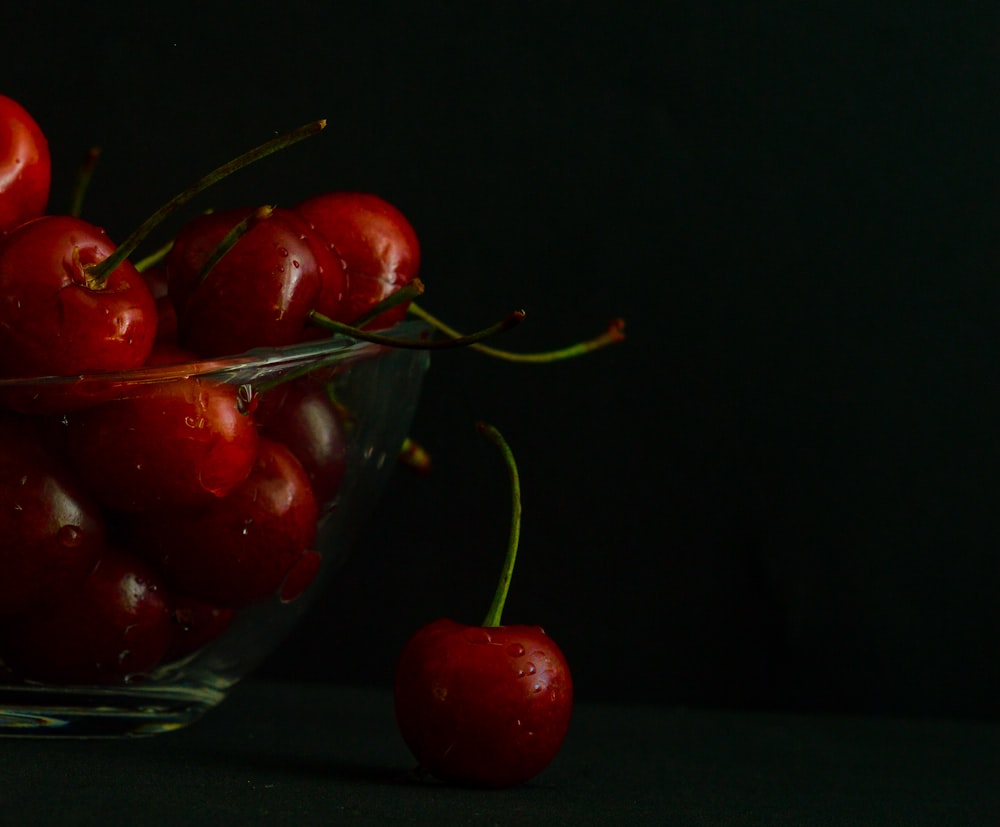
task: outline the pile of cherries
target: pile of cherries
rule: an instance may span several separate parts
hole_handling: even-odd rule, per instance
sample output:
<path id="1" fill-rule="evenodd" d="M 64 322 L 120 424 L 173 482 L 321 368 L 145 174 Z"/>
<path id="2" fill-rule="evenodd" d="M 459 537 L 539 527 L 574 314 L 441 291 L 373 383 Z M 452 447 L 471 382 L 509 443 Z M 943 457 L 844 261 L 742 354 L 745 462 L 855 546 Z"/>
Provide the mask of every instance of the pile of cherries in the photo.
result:
<path id="1" fill-rule="evenodd" d="M 260 347 L 281 347 L 328 336 L 332 325 L 362 325 L 369 330 L 387 328 L 405 316 L 407 302 L 388 299 L 416 279 L 420 258 L 418 239 L 401 211 L 375 195 L 341 192 L 320 193 L 291 208 L 250 207 L 203 214 L 184 224 L 161 255 L 138 267 L 101 229 L 75 213 L 47 213 L 52 165 L 46 138 L 30 114 L 14 100 L 0 95 L 0 666 L 10 680 L 87 684 L 128 683 L 195 651 L 226 628 L 238 610 L 267 599 L 294 600 L 312 580 L 321 560 L 312 547 L 320 515 L 336 496 L 344 471 L 346 419 L 324 372 L 293 378 L 262 394 L 203 375 L 179 376 L 167 382 L 17 382 L 31 378 L 90 376 L 214 359 Z"/>
<path id="2" fill-rule="evenodd" d="M 221 177 L 324 128 L 321 120 L 267 142 L 215 170 L 168 202 L 119 245 L 80 215 L 80 196 L 67 214 L 47 213 L 52 163 L 43 131 L 18 102 L 0 95 L 0 676 L 11 683 L 116 684 L 142 682 L 156 669 L 191 656 L 228 627 L 238 611 L 266 600 L 293 601 L 311 584 L 322 562 L 313 547 L 321 516 L 335 503 L 344 475 L 351 414 L 337 397 L 337 368 L 322 364 L 265 381 L 265 391 L 193 368 L 252 350 L 306 343 L 336 333 L 398 347 L 466 346 L 520 362 L 551 362 L 623 340 L 623 323 L 617 319 L 598 337 L 554 351 L 519 355 L 480 344 L 482 339 L 521 320 L 522 312 L 466 337 L 418 308 L 420 249 L 414 230 L 399 210 L 374 194 L 323 192 L 289 208 L 253 206 L 203 214 L 189 221 L 155 254 L 133 264 L 129 256 L 163 219 Z M 569 724 L 574 687 L 564 655 L 540 627 L 500 624 L 520 532 L 520 486 L 512 451 L 495 427 L 479 428 L 503 453 L 512 487 L 511 534 L 497 592 L 482 626 L 438 620 L 417 631 L 401 653 L 393 692 L 399 731 L 424 770 L 444 781 L 503 787 L 530 779 L 546 766 L 561 746 Z M 447 338 L 409 341 L 385 332 L 411 311 Z M 400 448 L 411 464 L 422 463 L 419 450 Z M 170 381 L 152 381 L 165 370 Z"/>

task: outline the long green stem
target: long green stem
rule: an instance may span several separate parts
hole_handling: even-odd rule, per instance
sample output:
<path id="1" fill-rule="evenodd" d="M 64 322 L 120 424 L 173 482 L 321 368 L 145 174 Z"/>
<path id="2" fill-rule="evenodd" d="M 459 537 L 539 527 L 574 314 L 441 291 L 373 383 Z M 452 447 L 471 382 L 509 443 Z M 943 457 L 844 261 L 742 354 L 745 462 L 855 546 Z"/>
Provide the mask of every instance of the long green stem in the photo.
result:
<path id="1" fill-rule="evenodd" d="M 424 292 L 424 283 L 418 278 L 414 278 L 408 283 L 387 296 L 353 321 L 353 327 L 363 328 L 380 315 L 394 307 L 406 302 L 411 302 Z"/>
<path id="2" fill-rule="evenodd" d="M 307 124 L 264 143 L 213 170 L 165 203 L 140 225 L 110 256 L 89 268 L 89 277 L 99 282 L 122 263 L 146 238 L 155 229 L 170 215 L 209 187 L 231 174 L 263 158 L 320 132 L 327 125 L 324 118 Z"/>
<path id="3" fill-rule="evenodd" d="M 264 205 L 255 209 L 230 229 L 212 252 L 199 271 L 195 281 L 195 285 L 200 285 L 216 265 L 235 245 L 246 234 L 261 221 L 265 220 L 273 214 L 274 207 L 270 205 Z"/>
<path id="4" fill-rule="evenodd" d="M 309 313 L 309 320 L 313 324 L 334 333 L 338 333 L 353 338 L 385 346 L 409 349 L 436 350 L 470 346 L 484 339 L 507 330 L 524 320 L 525 313 L 519 310 L 513 312 L 495 324 L 467 336 L 445 339 L 402 339 L 374 333 L 332 319 L 315 311 Z"/>
<path id="5" fill-rule="evenodd" d="M 511 362 L 542 364 L 575 357 L 624 340 L 624 320 L 617 318 L 610 322 L 606 330 L 593 338 L 562 348 L 541 352 L 519 353 L 474 343 L 471 348 L 486 354 Z M 447 336 L 459 337 L 463 335 L 412 302 L 408 309 L 412 314 L 425 321 Z"/>
<path id="6" fill-rule="evenodd" d="M 510 529 L 507 548 L 499 582 L 491 604 L 482 625 L 486 627 L 496 627 L 501 625 L 501 620 L 516 560 L 520 534 L 521 516 L 521 495 L 518 468 L 511 449 L 505 439 L 495 427 L 481 421 L 477 426 L 478 430 L 499 448 L 506 466 L 511 487 L 512 504 Z"/>
<path id="7" fill-rule="evenodd" d="M 174 243 L 173 238 L 148 255 L 136 261 L 135 266 L 138 272 L 142 273 L 151 268 L 157 265 L 163 260 L 173 247 Z"/>

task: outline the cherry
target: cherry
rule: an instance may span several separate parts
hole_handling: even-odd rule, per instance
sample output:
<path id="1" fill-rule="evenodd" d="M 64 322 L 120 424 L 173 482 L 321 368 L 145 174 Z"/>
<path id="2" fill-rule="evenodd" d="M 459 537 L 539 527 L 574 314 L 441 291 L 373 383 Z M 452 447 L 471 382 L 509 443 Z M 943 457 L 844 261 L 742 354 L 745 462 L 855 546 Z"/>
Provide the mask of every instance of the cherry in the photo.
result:
<path id="1" fill-rule="evenodd" d="M 511 480 L 513 505 L 510 537 L 501 579 L 483 626 L 471 626 L 442 618 L 421 628 L 405 645 L 399 659 L 394 686 L 395 713 L 401 735 L 422 768 L 443 781 L 500 788 L 526 781 L 541 772 L 558 752 L 568 731 L 573 699 L 572 679 L 565 657 L 556 644 L 539 626 L 499 625 L 517 550 L 520 527 L 520 489 L 517 469 L 510 448 L 494 427 L 480 424 L 480 430 L 502 450 Z"/>
<path id="2" fill-rule="evenodd" d="M 43 215 L 49 199 L 51 179 L 51 160 L 47 140 L 39 125 L 20 103 L 0 94 L 0 236 L 29 220 Z"/>
<path id="3" fill-rule="evenodd" d="M 119 548 L 107 548 L 93 572 L 73 594 L 53 608 L 42 609 L 14 616 L 0 624 L 0 656 L 18 674 L 28 679 L 56 683 L 103 684 L 134 680 L 160 663 L 168 649 L 171 638 L 171 614 L 168 596 L 157 572 Z"/>
<path id="4" fill-rule="evenodd" d="M 67 415 L 67 448 L 72 464 L 93 495 L 103 504 L 124 511 L 206 505 L 229 493 L 247 477 L 255 462 L 258 445 L 257 428 L 252 418 L 240 412 L 237 388 L 209 378 L 196 376 L 124 389 L 124 397 Z"/>
<path id="5" fill-rule="evenodd" d="M 303 468 L 284 445 L 262 438 L 254 469 L 242 484 L 207 508 L 184 512 L 161 512 L 137 516 L 131 533 L 133 545 L 148 559 L 154 560 L 176 591 L 224 607 L 240 608 L 280 591 L 284 581 L 310 547 L 317 531 L 318 507 Z M 305 583 L 292 590 L 301 591 Z M 311 557 L 306 566 L 312 567 Z"/>
<path id="6" fill-rule="evenodd" d="M 343 307 L 336 313 L 325 313 L 338 321 L 355 323 L 368 311 L 393 292 L 414 279 L 418 273 L 421 254 L 417 235 L 404 215 L 393 205 L 373 194 L 352 192 L 331 192 L 310 197 L 293 207 L 329 244 L 346 268 L 348 293 Z M 405 303 L 383 313 L 369 323 L 368 327 L 388 327 L 402 320 L 406 314 Z"/>
<path id="7" fill-rule="evenodd" d="M 288 447 L 299 461 L 306 473 L 321 508 L 333 503 L 346 470 L 349 416 L 332 397 L 330 388 L 320 377 L 304 376 L 261 393 L 261 402 L 255 414 L 262 436 L 281 442 Z"/>
<path id="8" fill-rule="evenodd" d="M 254 347 L 275 347 L 299 342 L 314 332 L 307 325 L 312 310 L 337 315 L 346 287 L 343 266 L 326 244 L 297 214 L 287 209 L 270 209 L 257 221 L 253 209 L 242 208 L 198 216 L 182 227 L 164 261 L 171 296 L 179 321 L 181 343 L 203 356 L 218 356 L 239 353 Z M 231 231 L 245 221 L 252 222 L 208 270 L 212 257 Z"/>
<path id="9" fill-rule="evenodd" d="M 154 299 L 157 310 L 157 321 L 155 343 L 176 343 L 178 336 L 178 326 L 176 309 L 168 293 L 168 284 L 166 270 L 162 263 L 139 270 Z"/>
<path id="10" fill-rule="evenodd" d="M 155 340 L 157 315 L 154 299 L 134 265 L 125 260 L 104 276 L 93 275 L 92 268 L 112 255 L 116 248 L 103 229 L 71 216 L 43 216 L 23 224 L 0 240 L 0 376 L 34 376 L 82 374 L 95 371 L 128 370 L 143 365 Z"/>
<path id="11" fill-rule="evenodd" d="M 0 411 L 0 571 L 0 615 L 21 612 L 61 600 L 84 581 L 94 568 L 104 547 L 105 527 L 98 507 L 65 466 L 45 444 L 42 430 L 35 420 Z"/>

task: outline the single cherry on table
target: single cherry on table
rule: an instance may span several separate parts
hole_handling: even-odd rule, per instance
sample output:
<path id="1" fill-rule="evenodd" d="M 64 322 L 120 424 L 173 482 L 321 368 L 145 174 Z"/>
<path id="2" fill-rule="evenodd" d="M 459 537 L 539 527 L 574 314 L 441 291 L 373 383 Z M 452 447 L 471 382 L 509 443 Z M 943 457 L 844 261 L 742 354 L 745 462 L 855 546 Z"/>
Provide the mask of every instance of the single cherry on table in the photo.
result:
<path id="1" fill-rule="evenodd" d="M 504 787 L 527 781 L 543 770 L 557 754 L 567 734 L 572 711 L 573 685 L 567 660 L 555 642 L 537 625 L 501 625 L 501 616 L 515 560 L 520 529 L 520 489 L 517 468 L 508 444 L 494 427 L 480 423 L 480 430 L 501 450 L 508 467 L 513 499 L 511 530 L 502 575 L 489 612 L 482 626 L 467 625 L 448 619 L 438 619 L 420 629 L 405 646 L 399 658 L 394 685 L 394 706 L 400 733 L 422 769 L 443 781 L 475 786 Z"/>

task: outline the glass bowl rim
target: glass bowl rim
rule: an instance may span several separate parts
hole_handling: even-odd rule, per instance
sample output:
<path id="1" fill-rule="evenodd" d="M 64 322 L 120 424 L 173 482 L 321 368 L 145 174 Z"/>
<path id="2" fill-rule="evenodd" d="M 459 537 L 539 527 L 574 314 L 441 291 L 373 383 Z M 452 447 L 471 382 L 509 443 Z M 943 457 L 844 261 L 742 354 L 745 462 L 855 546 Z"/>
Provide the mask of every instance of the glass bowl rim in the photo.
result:
<path id="1" fill-rule="evenodd" d="M 184 362 L 111 371 L 98 371 L 69 375 L 46 375 L 0 378 L 0 390 L 23 388 L 41 385 L 126 383 L 131 384 L 153 384 L 198 377 L 222 376 L 240 371 L 264 369 L 268 370 L 292 368 L 300 364 L 345 366 L 362 359 L 368 359 L 385 350 L 391 350 L 392 346 L 358 339 L 342 334 L 336 334 L 328 337 L 282 346 L 254 348 L 241 353 L 223 357 L 201 358 Z M 418 320 L 405 320 L 385 330 L 379 330 L 379 335 L 411 339 L 428 330 L 430 325 Z"/>

